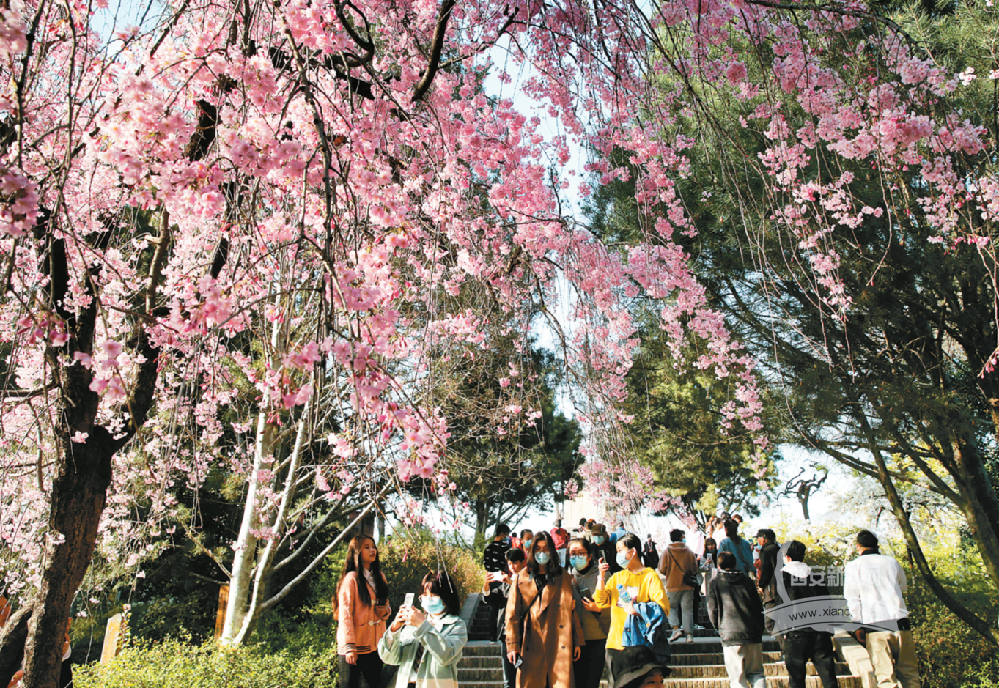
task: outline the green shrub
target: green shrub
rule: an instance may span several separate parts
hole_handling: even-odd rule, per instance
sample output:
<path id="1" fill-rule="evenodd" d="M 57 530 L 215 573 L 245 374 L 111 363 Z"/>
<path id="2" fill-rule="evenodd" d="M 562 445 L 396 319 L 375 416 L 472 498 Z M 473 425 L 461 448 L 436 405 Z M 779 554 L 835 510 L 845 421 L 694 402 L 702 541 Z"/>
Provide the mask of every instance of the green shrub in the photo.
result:
<path id="1" fill-rule="evenodd" d="M 442 566 L 449 572 L 458 587 L 462 602 L 469 593 L 480 592 L 485 574 L 481 564 L 481 556 L 466 548 L 437 540 L 427 530 L 418 530 L 410 533 L 385 538 L 379 545 L 379 559 L 389 587 L 389 601 L 394 612 L 401 605 L 407 592 L 419 593 L 423 577 L 430 571 L 436 571 Z M 322 570 L 312 584 L 318 601 L 312 612 L 330 612 L 330 604 L 342 571 L 346 547 L 343 547 L 322 566 Z"/>
<path id="2" fill-rule="evenodd" d="M 921 580 L 912 578 L 906 597 L 912 623 L 923 688 L 999 688 L 996 670 L 995 647 L 955 616 L 938 600 Z M 957 593 L 959 600 L 973 611 L 987 618 L 995 618 L 995 606 L 986 591 Z M 967 683 L 970 677 L 978 676 L 984 680 L 991 666 L 992 683 L 985 682 Z"/>
<path id="3" fill-rule="evenodd" d="M 223 648 L 213 643 L 190 645 L 175 639 L 168 639 L 157 643 L 143 641 L 126 649 L 108 665 L 92 664 L 75 670 L 75 685 L 79 688 L 205 688 L 335 688 L 337 681 L 335 647 L 298 647 L 294 653 L 286 649 L 276 652 L 266 651 L 263 645 Z"/>
<path id="4" fill-rule="evenodd" d="M 480 558 L 472 551 L 437 540 L 427 531 L 418 531 L 412 535 L 387 538 L 379 548 L 379 559 L 389 585 L 389 600 L 394 611 L 400 606 L 407 592 L 420 593 L 420 585 L 426 573 L 443 568 L 449 573 L 456 584 L 462 602 L 469 593 L 480 592 L 485 575 Z"/>
<path id="5" fill-rule="evenodd" d="M 993 657 L 980 666 L 970 671 L 966 677 L 964 682 L 960 688 L 999 688 L 999 658 Z"/>

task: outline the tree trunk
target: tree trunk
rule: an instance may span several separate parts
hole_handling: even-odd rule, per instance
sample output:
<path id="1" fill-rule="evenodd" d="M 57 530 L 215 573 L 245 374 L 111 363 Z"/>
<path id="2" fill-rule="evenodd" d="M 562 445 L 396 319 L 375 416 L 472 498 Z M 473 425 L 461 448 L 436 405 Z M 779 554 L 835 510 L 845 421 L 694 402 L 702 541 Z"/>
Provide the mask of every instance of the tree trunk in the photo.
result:
<path id="1" fill-rule="evenodd" d="M 803 513 L 803 517 L 805 520 L 810 522 L 810 517 L 808 505 L 809 499 L 809 491 L 806 491 L 798 496 L 798 500 L 801 506 Z"/>
<path id="2" fill-rule="evenodd" d="M 234 548 L 234 556 L 224 624 L 220 640 L 224 644 L 239 644 L 237 638 L 244 623 L 248 608 L 257 551 L 258 539 L 255 533 L 259 528 L 258 510 L 256 505 L 260 472 L 270 465 L 265 459 L 273 459 L 274 441 L 277 429 L 274 424 L 267 422 L 267 412 L 263 411 L 259 414 L 256 446 L 254 454 L 254 462 L 246 499 L 243 509 L 243 516 L 239 533 Z"/>
<path id="3" fill-rule="evenodd" d="M 477 500 L 475 503 L 475 540 L 478 542 L 480 538 L 485 539 L 486 530 L 488 525 L 486 522 L 488 518 L 488 505 L 482 500 Z"/>
<path id="4" fill-rule="evenodd" d="M 287 525 L 287 517 L 295 498 L 303 449 L 307 437 L 311 439 L 310 415 L 312 404 L 312 399 L 304 407 L 298 426 L 295 445 L 285 477 L 280 506 L 271 526 L 272 537 L 266 542 L 256 561 L 256 569 L 252 584 L 247 579 L 245 591 L 237 590 L 237 594 L 242 594 L 243 608 L 241 612 L 243 617 L 238 624 L 233 620 L 234 631 L 231 636 L 223 635 L 224 640 L 236 645 L 243 644 L 253 631 L 267 593 L 273 573 L 273 567 L 278 545 Z M 230 584 L 230 600 L 233 599 L 234 584 Z"/>
<path id="5" fill-rule="evenodd" d="M 219 642 L 226 644 L 239 644 L 246 633 L 241 633 L 246 618 L 257 556 L 258 539 L 255 533 L 260 527 L 256 501 L 260 484 L 261 472 L 273 465 L 275 445 L 278 431 L 277 425 L 270 421 L 270 414 L 275 413 L 274 402 L 269 393 L 263 397 L 258 415 L 253 467 L 248 482 L 248 489 L 239 533 L 234 546 L 234 555 L 225 618 Z M 278 348 L 279 343 L 283 341 L 281 323 L 275 320 L 271 338 L 271 356 L 276 359 L 284 353 L 284 347 Z"/>
<path id="6" fill-rule="evenodd" d="M 965 503 L 960 505 L 974 540 L 977 545 L 989 576 L 999 588 L 999 535 L 996 530 L 999 525 L 999 500 L 985 467 L 982 455 L 977 443 L 959 440 L 954 447 L 955 462 L 957 470 L 953 476 L 957 485 L 959 493 L 965 498 Z"/>
<path id="7" fill-rule="evenodd" d="M 21 607 L 9 617 L 7 623 L 0 630 L 0 686 L 7 686 L 13 676 L 21 667 L 28 634 L 28 626 L 34 607 L 32 602 Z"/>
<path id="8" fill-rule="evenodd" d="M 29 622 L 24 659 L 24 688 L 56 688 L 60 674 L 62 650 L 73 599 L 84 577 L 94 552 L 99 522 L 105 506 L 112 475 L 112 458 L 115 452 L 115 442 L 103 427 L 92 427 L 86 443 L 71 443 L 68 432 L 63 434 L 52 491 L 48 541 L 45 548 L 45 558 L 36 609 Z"/>

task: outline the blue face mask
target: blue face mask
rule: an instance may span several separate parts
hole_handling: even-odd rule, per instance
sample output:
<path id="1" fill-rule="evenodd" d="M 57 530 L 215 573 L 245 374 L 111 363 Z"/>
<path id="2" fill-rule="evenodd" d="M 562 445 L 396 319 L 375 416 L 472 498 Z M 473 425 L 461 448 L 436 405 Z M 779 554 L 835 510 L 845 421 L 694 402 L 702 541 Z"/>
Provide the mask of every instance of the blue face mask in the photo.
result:
<path id="1" fill-rule="evenodd" d="M 603 536 L 593 536 L 591 540 L 595 543 L 593 544 L 602 545 L 605 541 L 605 537 Z"/>
<path id="2" fill-rule="evenodd" d="M 526 539 L 524 540 L 523 541 L 523 546 L 525 550 L 529 550 L 533 541 L 532 539 Z"/>
<path id="3" fill-rule="evenodd" d="M 577 571 L 581 571 L 587 567 L 588 563 L 588 557 L 584 556 L 577 556 L 579 555 L 570 557 L 570 563 Z"/>
<path id="4" fill-rule="evenodd" d="M 545 565 L 549 563 L 550 559 L 550 554 L 547 552 L 539 552 L 535 554 L 535 561 L 540 565 Z"/>
<path id="5" fill-rule="evenodd" d="M 629 557 L 626 550 L 626 552 L 619 552 L 616 556 L 616 564 L 623 569 L 627 568 L 630 561 L 632 557 Z"/>
<path id="6" fill-rule="evenodd" d="M 443 601 L 439 596 L 433 597 L 421 596 L 420 600 L 422 608 L 429 614 L 435 616 L 440 615 L 444 610 L 445 606 Z"/>

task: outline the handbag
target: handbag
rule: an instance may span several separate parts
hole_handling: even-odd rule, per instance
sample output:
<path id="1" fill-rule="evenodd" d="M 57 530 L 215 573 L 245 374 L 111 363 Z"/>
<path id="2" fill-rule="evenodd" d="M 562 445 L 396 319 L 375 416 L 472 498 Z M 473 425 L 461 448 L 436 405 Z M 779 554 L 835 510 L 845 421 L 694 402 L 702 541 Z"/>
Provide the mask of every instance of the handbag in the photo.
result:
<path id="1" fill-rule="evenodd" d="M 682 585 L 696 589 L 698 587 L 697 572 L 683 571 Z M 671 558 L 676 565 L 683 570 L 672 553 L 667 547 L 667 552 L 669 553 Z"/>

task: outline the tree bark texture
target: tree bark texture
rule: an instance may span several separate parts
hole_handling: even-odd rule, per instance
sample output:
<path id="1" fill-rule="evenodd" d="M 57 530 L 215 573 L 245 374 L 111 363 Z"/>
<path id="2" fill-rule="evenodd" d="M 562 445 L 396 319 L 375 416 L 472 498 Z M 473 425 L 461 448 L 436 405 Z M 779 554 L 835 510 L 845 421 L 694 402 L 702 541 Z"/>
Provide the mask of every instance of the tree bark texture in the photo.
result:
<path id="1" fill-rule="evenodd" d="M 38 605 L 28 624 L 28 637 L 24 654 L 24 685 L 28 688 L 56 688 L 60 671 L 64 638 L 73 600 L 89 566 L 95 547 L 98 525 L 105 506 L 112 475 L 112 459 L 116 445 L 104 427 L 93 428 L 86 444 L 73 444 L 66 436 L 63 440 L 52 490 L 52 504 L 49 522 L 49 540 L 45 548 L 45 566 L 37 599 Z"/>
<path id="2" fill-rule="evenodd" d="M 11 614 L 7 622 L 0 630 L 0 686 L 8 685 L 12 677 L 20 668 L 23 660 L 24 650 L 28 635 L 28 625 L 33 609 L 33 601 L 23 605 L 16 611 Z"/>

